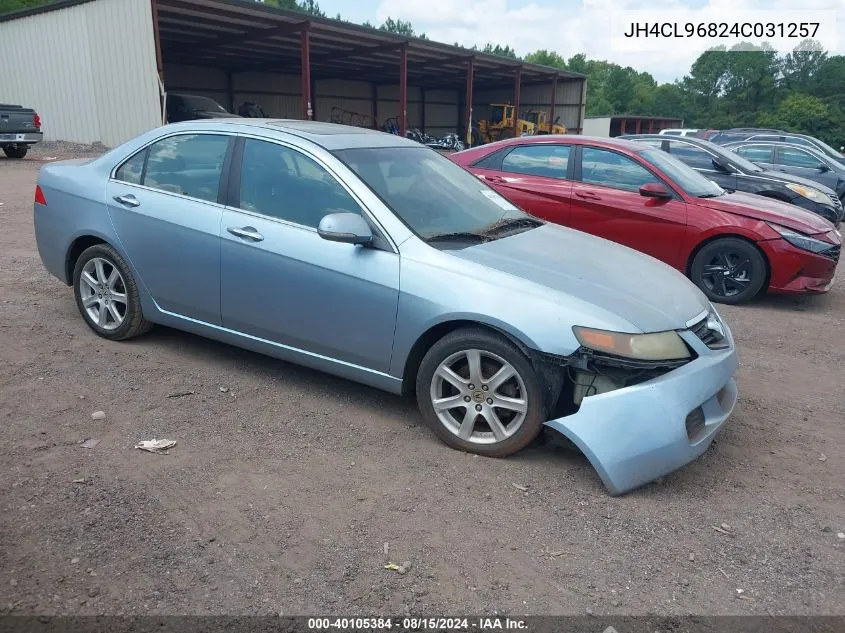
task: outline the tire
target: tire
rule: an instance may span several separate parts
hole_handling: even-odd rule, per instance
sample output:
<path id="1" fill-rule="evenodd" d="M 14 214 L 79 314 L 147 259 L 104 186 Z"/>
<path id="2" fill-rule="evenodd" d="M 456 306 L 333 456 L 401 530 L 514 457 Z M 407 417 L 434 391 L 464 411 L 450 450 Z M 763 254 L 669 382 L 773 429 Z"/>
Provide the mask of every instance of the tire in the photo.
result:
<path id="1" fill-rule="evenodd" d="M 4 152 L 7 157 L 13 159 L 23 159 L 26 155 L 28 151 L 28 146 L 6 146 L 2 148 Z"/>
<path id="2" fill-rule="evenodd" d="M 128 266 L 116 250 L 107 244 L 97 244 L 86 249 L 79 257 L 74 267 L 73 280 L 74 296 L 81 315 L 90 328 L 101 337 L 111 340 L 126 340 L 145 333 L 151 329 L 152 323 L 144 320 L 137 285 Z"/>
<path id="3" fill-rule="evenodd" d="M 540 380 L 526 356 L 511 342 L 504 337 L 481 328 L 462 328 L 444 336 L 429 349 L 422 361 L 417 374 L 416 393 L 418 406 L 424 421 L 443 442 L 458 450 L 490 457 L 505 457 L 525 447 L 537 437 L 546 418 L 543 402 L 543 388 Z M 490 379 L 506 367 L 513 371 L 513 376 L 496 386 Z M 454 406 L 435 411 L 434 399 L 449 399 Z M 469 373 L 470 358 L 475 358 L 477 352 L 479 372 Z M 443 379 L 441 370 L 444 366 L 450 368 L 455 375 L 449 380 Z M 509 406 L 497 408 L 495 401 Z"/>
<path id="4" fill-rule="evenodd" d="M 703 246 L 694 257 L 690 270 L 690 278 L 705 294 L 711 301 L 726 304 L 739 304 L 747 302 L 760 292 L 766 280 L 768 270 L 765 258 L 756 246 L 740 238 L 719 238 Z M 729 275 L 724 272 L 731 271 Z"/>

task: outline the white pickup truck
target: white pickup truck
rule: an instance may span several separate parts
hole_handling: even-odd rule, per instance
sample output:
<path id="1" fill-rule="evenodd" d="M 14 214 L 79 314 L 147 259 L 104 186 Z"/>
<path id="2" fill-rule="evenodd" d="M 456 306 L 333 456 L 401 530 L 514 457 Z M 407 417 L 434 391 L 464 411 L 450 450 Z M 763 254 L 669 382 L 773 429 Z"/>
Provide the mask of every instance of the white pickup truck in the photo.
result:
<path id="1" fill-rule="evenodd" d="M 17 105 L 0 104 L 0 146 L 8 158 L 24 158 L 30 146 L 41 141 L 43 137 L 41 130 L 41 119 L 35 110 Z"/>

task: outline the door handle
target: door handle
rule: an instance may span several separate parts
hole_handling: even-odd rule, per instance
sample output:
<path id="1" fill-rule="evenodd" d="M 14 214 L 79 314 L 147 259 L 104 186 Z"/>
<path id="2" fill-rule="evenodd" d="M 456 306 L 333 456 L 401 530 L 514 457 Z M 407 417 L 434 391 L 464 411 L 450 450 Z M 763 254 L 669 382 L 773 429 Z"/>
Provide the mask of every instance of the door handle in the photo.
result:
<path id="1" fill-rule="evenodd" d="M 127 194 L 122 196 L 114 196 L 114 200 L 123 205 L 130 207 L 137 207 L 141 204 L 133 194 Z"/>
<path id="2" fill-rule="evenodd" d="M 261 241 L 265 238 L 253 227 L 247 226 L 242 228 L 234 227 L 228 227 L 228 232 L 235 236 L 247 239 L 256 242 Z"/>
<path id="3" fill-rule="evenodd" d="M 575 192 L 576 196 L 583 199 L 595 200 L 599 200 L 602 198 L 595 194 L 588 192 Z"/>

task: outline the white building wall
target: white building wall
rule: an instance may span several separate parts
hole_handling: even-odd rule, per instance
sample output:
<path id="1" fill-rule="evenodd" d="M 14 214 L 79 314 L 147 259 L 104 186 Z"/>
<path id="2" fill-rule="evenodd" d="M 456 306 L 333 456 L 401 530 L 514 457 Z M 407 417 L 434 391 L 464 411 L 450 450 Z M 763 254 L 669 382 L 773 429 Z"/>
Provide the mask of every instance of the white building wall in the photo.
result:
<path id="1" fill-rule="evenodd" d="M 83 143 L 100 142 L 108 146 L 114 146 L 160 124 L 160 106 L 151 11 L 149 0 L 95 0 L 87 3 L 0 23 L 0 102 L 18 104 L 35 109 L 41 117 L 45 140 L 59 140 Z"/>
<path id="2" fill-rule="evenodd" d="M 611 117 L 595 117 L 593 118 L 585 118 L 583 130 L 583 135 L 587 136 L 604 137 L 610 137 L 610 131 Z"/>

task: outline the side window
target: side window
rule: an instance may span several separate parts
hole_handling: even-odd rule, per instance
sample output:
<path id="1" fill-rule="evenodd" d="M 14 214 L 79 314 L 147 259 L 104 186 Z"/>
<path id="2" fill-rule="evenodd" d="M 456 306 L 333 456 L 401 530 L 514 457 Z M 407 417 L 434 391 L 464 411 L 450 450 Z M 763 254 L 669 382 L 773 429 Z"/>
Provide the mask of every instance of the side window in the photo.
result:
<path id="1" fill-rule="evenodd" d="M 781 146 L 780 151 L 780 164 L 785 166 L 818 169 L 822 168 L 822 163 L 818 159 L 807 152 L 797 148 Z"/>
<path id="2" fill-rule="evenodd" d="M 750 145 L 737 148 L 733 151 L 739 155 L 753 162 L 774 164 L 774 163 L 772 146 L 759 145 Z"/>
<path id="3" fill-rule="evenodd" d="M 362 214 L 360 206 L 332 175 L 316 162 L 299 152 L 275 143 L 246 138 L 241 169 L 239 208 L 310 227 L 317 228 L 321 219 L 327 214 L 346 212 Z"/>
<path id="4" fill-rule="evenodd" d="M 550 145 L 533 145 L 517 147 L 507 154 L 502 161 L 502 171 L 544 177 L 562 179 L 566 178 L 570 147 L 566 146 L 548 144 Z"/>
<path id="5" fill-rule="evenodd" d="M 712 157 L 710 154 L 696 146 L 687 143 L 676 141 L 669 141 L 669 153 L 680 160 L 693 168 L 713 170 Z"/>
<path id="6" fill-rule="evenodd" d="M 660 182 L 652 173 L 628 157 L 603 149 L 584 147 L 582 154 L 582 182 L 635 192 L 645 183 Z"/>
<path id="7" fill-rule="evenodd" d="M 807 147 L 813 147 L 813 143 L 802 137 L 796 137 L 788 136 L 782 139 L 791 144 L 795 145 L 799 145 Z"/>
<path id="8" fill-rule="evenodd" d="M 143 185 L 163 191 L 184 195 L 211 202 L 217 201 L 222 168 L 230 137 L 223 135 L 185 134 L 166 138 L 150 145 Z"/>
<path id="9" fill-rule="evenodd" d="M 147 147 L 130 158 L 119 167 L 115 173 L 115 179 L 127 183 L 140 185 L 142 180 L 143 170 L 147 154 Z"/>

